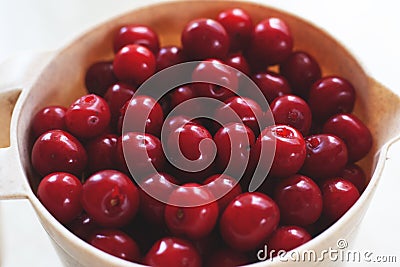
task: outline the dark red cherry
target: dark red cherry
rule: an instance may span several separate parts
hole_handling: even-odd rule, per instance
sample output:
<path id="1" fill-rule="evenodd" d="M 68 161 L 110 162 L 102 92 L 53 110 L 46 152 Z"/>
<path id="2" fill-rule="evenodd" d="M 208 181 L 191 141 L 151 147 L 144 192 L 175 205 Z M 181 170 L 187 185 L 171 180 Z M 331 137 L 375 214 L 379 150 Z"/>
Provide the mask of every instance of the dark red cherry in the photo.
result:
<path id="1" fill-rule="evenodd" d="M 113 43 L 114 49 L 115 54 L 122 48 L 127 45 L 134 44 L 143 46 L 147 48 L 155 54 L 159 51 L 159 39 L 157 33 L 150 27 L 145 25 L 131 24 L 132 25 L 127 25 L 120 27 L 114 37 Z"/>
<path id="2" fill-rule="evenodd" d="M 272 234 L 267 243 L 268 248 L 269 252 L 274 251 L 271 256 L 276 256 L 280 250 L 287 251 L 287 252 L 292 250 L 307 242 L 312 238 L 310 234 L 304 228 L 297 226 L 291 225 L 289 226 L 282 226 L 276 229 Z"/>
<path id="3" fill-rule="evenodd" d="M 349 163 L 351 164 L 346 165 L 344 169 L 338 175 L 338 177 L 341 177 L 349 181 L 355 185 L 360 193 L 362 193 L 366 187 L 367 185 L 367 179 L 366 175 L 364 171 L 359 165 L 353 163 Z"/>
<path id="4" fill-rule="evenodd" d="M 262 105 L 266 105 L 266 102 L 271 103 L 276 98 L 287 94 L 291 94 L 291 89 L 286 79 L 281 75 L 277 73 L 270 71 L 265 72 L 261 72 L 256 74 L 252 76 L 252 79 L 255 83 L 262 94 L 265 98 L 265 100 L 259 98 L 259 92 L 254 92 L 255 88 L 251 90 L 244 88 L 243 94 L 247 95 L 251 98 L 255 99 L 257 101 Z M 264 111 L 267 107 L 263 107 Z"/>
<path id="5" fill-rule="evenodd" d="M 118 136 L 113 134 L 106 134 L 98 137 L 89 141 L 85 146 L 86 151 L 88 156 L 88 161 L 87 168 L 91 174 L 97 171 L 107 169 L 114 169 L 117 167 L 115 158 L 117 149 L 117 140 Z"/>
<path id="6" fill-rule="evenodd" d="M 156 55 L 156 66 L 157 64 L 156 70 L 159 71 L 177 64 L 185 62 L 186 59 L 184 54 L 181 48 L 177 46 L 165 46 L 160 49 Z"/>
<path id="7" fill-rule="evenodd" d="M 211 176 L 204 181 L 204 185 L 206 185 L 210 192 L 213 194 L 217 201 L 219 208 L 221 214 L 228 205 L 234 198 L 242 193 L 242 190 L 238 181 L 228 175 L 224 174 L 218 174 Z"/>
<path id="8" fill-rule="evenodd" d="M 32 126 L 33 136 L 36 138 L 45 132 L 49 130 L 59 129 L 60 130 L 66 130 L 65 119 L 66 108 L 61 106 L 47 106 L 38 111 L 35 115 L 32 120 Z"/>
<path id="9" fill-rule="evenodd" d="M 111 119 L 113 123 L 113 126 L 116 126 L 118 119 L 120 115 L 120 112 L 126 102 L 131 99 L 134 94 L 136 90 L 136 88 L 128 84 L 120 82 L 118 82 L 107 89 L 106 94 L 105 92 L 104 98 L 108 104 L 111 114 Z"/>
<path id="10" fill-rule="evenodd" d="M 110 61 L 100 61 L 94 63 L 90 65 L 85 74 L 85 85 L 87 90 L 89 94 L 93 93 L 98 95 L 103 96 L 109 87 L 117 82 L 118 80 L 114 73 L 113 63 Z"/>

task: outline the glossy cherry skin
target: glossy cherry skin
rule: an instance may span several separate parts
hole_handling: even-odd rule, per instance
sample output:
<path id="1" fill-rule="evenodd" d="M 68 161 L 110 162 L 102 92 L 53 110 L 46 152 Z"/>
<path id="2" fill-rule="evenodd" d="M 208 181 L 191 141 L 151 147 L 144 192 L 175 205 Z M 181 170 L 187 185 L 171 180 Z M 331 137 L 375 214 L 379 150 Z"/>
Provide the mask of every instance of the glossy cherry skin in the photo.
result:
<path id="1" fill-rule="evenodd" d="M 241 74 L 250 75 L 250 67 L 245 57 L 240 53 L 232 53 L 231 55 L 230 53 L 224 61 L 224 63 L 236 69 L 241 72 L 240 74 L 239 72 L 238 74 L 239 76 L 239 82 Z"/>
<path id="2" fill-rule="evenodd" d="M 310 234 L 304 228 L 297 226 L 292 225 L 288 226 L 281 226 L 274 231 L 270 237 L 267 243 L 268 249 L 270 253 L 274 250 L 274 253 L 272 253 L 272 256 L 276 256 L 280 250 L 287 251 L 294 249 L 307 242 L 312 238 Z"/>
<path id="3" fill-rule="evenodd" d="M 359 196 L 359 192 L 355 186 L 350 182 L 342 178 L 333 178 L 324 182 L 322 186 L 323 202 L 323 214 L 333 221 L 337 220 L 345 214 L 348 209 L 358 200 Z"/>
<path id="4" fill-rule="evenodd" d="M 156 55 L 156 66 L 157 64 L 156 70 L 159 71 L 177 64 L 185 62 L 186 60 L 185 56 L 182 49 L 180 47 L 176 46 L 165 46 L 160 49 Z"/>
<path id="5" fill-rule="evenodd" d="M 279 18 L 273 17 L 265 19 L 255 25 L 252 33 L 251 42 L 250 46 L 248 50 L 252 55 L 252 57 L 256 57 L 260 61 L 264 62 L 264 65 L 273 65 L 278 64 L 285 60 L 290 54 L 292 50 L 293 46 L 293 40 L 291 32 L 288 25 L 284 21 Z"/>
<path id="6" fill-rule="evenodd" d="M 157 241 L 149 250 L 144 258 L 144 264 L 156 267 L 172 266 L 177 267 L 202 267 L 202 262 L 201 258 L 195 247 L 189 242 L 185 240 L 179 238 L 173 237 L 166 237 Z"/>
<path id="7" fill-rule="evenodd" d="M 308 176 L 319 180 L 329 178 L 334 176 L 341 172 L 347 163 L 348 159 L 347 146 L 341 139 L 334 135 L 328 134 L 318 134 L 316 135 L 312 135 L 305 138 L 307 151 L 307 156 L 304 162 L 301 172 Z"/>
<path id="8" fill-rule="evenodd" d="M 214 196 L 208 188 L 194 183 L 189 183 L 179 187 L 172 192 L 169 198 L 168 204 L 165 208 L 165 218 L 166 224 L 170 232 L 175 235 L 185 237 L 192 240 L 198 240 L 210 234 L 216 224 L 219 213 L 219 208 Z"/>
<path id="9" fill-rule="evenodd" d="M 296 174 L 280 181 L 276 186 L 274 192 L 274 199 L 280 208 L 281 216 L 281 222 L 284 224 L 304 226 L 309 225 L 317 221 L 321 215 L 323 204 L 321 191 L 316 183 L 311 178 L 301 175 Z"/>
<path id="10" fill-rule="evenodd" d="M 164 121 L 162 129 L 162 136 L 165 135 L 165 138 L 168 138 L 169 134 L 170 134 L 178 128 L 188 123 L 195 124 L 189 117 L 183 115 L 179 115 L 177 116 L 168 116 Z"/>
<path id="11" fill-rule="evenodd" d="M 31 161 L 34 168 L 42 177 L 53 172 L 68 172 L 78 176 L 82 173 L 86 166 L 87 162 L 87 154 L 81 143 L 73 136 L 67 132 L 60 130 L 50 130 L 41 135 L 34 143 L 31 154 Z"/>
<path id="12" fill-rule="evenodd" d="M 265 72 L 260 72 L 252 76 L 252 80 L 254 81 L 258 88 L 264 96 L 266 100 L 262 99 L 259 99 L 253 90 L 247 90 L 243 93 L 253 99 L 257 101 L 262 105 L 266 103 L 266 102 L 271 103 L 276 98 L 287 94 L 291 94 L 291 89 L 286 79 L 281 75 L 272 71 Z"/>
<path id="13" fill-rule="evenodd" d="M 253 165 L 255 161 L 259 161 L 261 170 L 267 175 L 269 170 L 269 176 L 278 178 L 281 177 L 287 177 L 298 172 L 303 164 L 306 156 L 306 146 L 302 134 L 296 129 L 286 125 L 274 125 L 266 128 L 261 132 L 254 145 L 251 151 L 252 161 Z M 273 147 L 275 142 L 275 152 L 270 170 L 269 168 L 269 164 L 264 164 L 271 161 L 272 158 L 270 154 Z"/>
<path id="14" fill-rule="evenodd" d="M 207 81 L 205 82 L 195 83 L 193 86 L 198 96 L 214 98 L 223 101 L 230 97 L 234 96 L 238 89 L 238 72 L 226 65 L 222 61 L 215 59 L 209 59 L 200 63 L 195 69 L 192 74 L 192 79 L 194 82 L 201 81 Z"/>
<path id="15" fill-rule="evenodd" d="M 64 224 L 67 224 L 79 216 L 82 211 L 82 206 L 80 202 L 82 191 L 82 185 L 79 179 L 75 176 L 71 174 L 63 172 L 55 172 L 44 177 L 39 184 L 37 194 L 40 201 L 53 216 L 59 221 Z"/>
<path id="16" fill-rule="evenodd" d="M 121 27 L 116 33 L 113 40 L 114 52 L 116 53 L 125 46 L 133 44 L 139 45 L 143 46 L 147 48 L 155 54 L 159 51 L 159 40 L 158 36 L 155 31 L 148 26 L 144 25 L 132 24 L 130 25 L 126 25 Z"/>
<path id="17" fill-rule="evenodd" d="M 145 178 L 139 183 L 140 189 L 140 214 L 149 222 L 155 225 L 159 225 L 161 226 L 165 225 L 164 213 L 165 211 L 166 203 L 161 201 L 167 201 L 170 195 L 175 188 L 173 184 L 178 184 L 175 178 L 170 175 L 166 173 L 154 173 Z"/>
<path id="18" fill-rule="evenodd" d="M 349 162 L 355 162 L 361 159 L 368 154 L 371 149 L 372 145 L 372 136 L 370 131 L 367 127 L 356 115 L 352 114 L 337 114 L 332 117 L 327 121 L 325 123 L 322 130 L 323 133 L 327 133 L 335 135 L 342 139 L 346 144 L 348 152 L 348 158 Z"/>
<path id="19" fill-rule="evenodd" d="M 194 84 L 188 85 L 183 85 L 176 88 L 169 92 L 170 102 L 170 107 L 172 111 L 175 107 L 177 109 L 173 111 L 174 116 L 186 116 L 190 117 L 193 116 L 197 116 L 203 107 L 204 106 L 200 104 L 196 105 L 196 103 L 192 104 L 184 103 L 187 101 L 198 97 L 198 93 L 196 89 Z"/>
<path id="20" fill-rule="evenodd" d="M 245 265 L 251 262 L 248 256 L 244 253 L 240 253 L 234 250 L 227 248 L 220 248 L 212 254 L 207 260 L 207 265 L 205 266 L 212 267 L 232 267 Z"/>
<path id="21" fill-rule="evenodd" d="M 228 246 L 236 250 L 245 252 L 255 249 L 264 244 L 265 242 L 278 225 L 280 217 L 279 209 L 275 202 L 269 197 L 261 193 L 255 192 L 251 193 L 247 192 L 238 196 L 227 206 L 220 219 L 220 230 L 222 237 Z"/>
<path id="22" fill-rule="evenodd" d="M 213 194 L 217 201 L 219 208 L 220 213 L 222 213 L 228 205 L 234 198 L 242 193 L 241 187 L 237 180 L 230 176 L 225 174 L 218 174 L 211 176 L 204 181 L 204 185 L 206 185 L 210 192 Z"/>
<path id="23" fill-rule="evenodd" d="M 242 123 L 251 129 L 256 136 L 266 125 L 263 112 L 259 104 L 252 99 L 251 98 L 235 96 L 226 100 L 225 104 L 218 108 L 215 113 L 214 118 L 215 120 L 223 125 L 230 123 Z"/>
<path id="24" fill-rule="evenodd" d="M 104 99 L 105 99 L 109 107 L 111 115 L 111 120 L 113 124 L 113 126 L 116 126 L 116 124 L 120 115 L 121 110 L 126 102 L 131 99 L 134 94 L 136 90 L 136 88 L 126 83 L 118 82 L 108 88 L 104 95 Z"/>
<path id="25" fill-rule="evenodd" d="M 342 177 L 344 179 L 349 181 L 356 186 L 359 192 L 362 193 L 366 187 L 367 185 L 367 179 L 366 175 L 364 171 L 359 165 L 353 163 L 349 163 L 351 164 L 346 165 L 344 169 L 338 174 L 338 177 Z"/>
<path id="26" fill-rule="evenodd" d="M 121 230 L 113 229 L 101 229 L 94 232 L 88 239 L 88 243 L 97 248 L 103 251 L 112 255 L 128 261 L 136 262 L 140 260 L 140 250 L 136 242 L 128 235 Z"/>
<path id="27" fill-rule="evenodd" d="M 36 138 L 45 132 L 49 130 L 57 129 L 62 130 L 66 130 L 65 119 L 66 108 L 61 106 L 47 106 L 38 111 L 35 115 L 32 120 L 32 124 L 31 129 L 32 127 L 33 136 Z"/>
<path id="28" fill-rule="evenodd" d="M 89 240 L 88 239 L 94 231 L 100 229 L 101 227 L 96 223 L 94 221 L 87 213 L 83 212 L 67 225 L 67 228 L 73 233 L 80 238 L 85 241 Z"/>
<path id="29" fill-rule="evenodd" d="M 117 148 L 117 142 L 118 136 L 113 134 L 105 134 L 89 141 L 85 146 L 86 151 L 88 156 L 88 161 L 87 168 L 90 173 L 96 172 L 100 170 L 109 169 L 116 169 L 116 163 L 115 159 Z"/>
<path id="30" fill-rule="evenodd" d="M 352 113 L 356 97 L 355 89 L 351 83 L 347 80 L 341 77 L 337 76 L 328 76 L 322 78 L 318 80 L 312 85 L 309 93 L 308 102 L 313 114 L 313 118 L 319 122 L 324 122 L 332 116 L 339 113 Z"/>
<path id="31" fill-rule="evenodd" d="M 302 51 L 293 51 L 285 61 L 280 64 L 279 69 L 280 74 L 284 76 L 288 81 L 292 89 L 294 94 L 298 95 L 304 98 L 307 98 L 311 87 L 314 82 L 321 78 L 321 69 L 318 63 L 311 55 L 306 52 Z"/>
<path id="32" fill-rule="evenodd" d="M 184 28 L 181 35 L 181 39 L 183 50 L 188 59 L 195 60 L 202 60 L 212 58 L 223 59 L 228 54 L 230 43 L 228 34 L 223 26 L 218 22 L 211 19 L 201 18 L 190 21 Z"/>
<path id="33" fill-rule="evenodd" d="M 100 96 L 103 96 L 107 89 L 112 85 L 118 81 L 117 77 L 115 75 L 112 61 L 100 61 L 94 63 L 90 65 L 85 74 L 85 86 L 89 93 L 96 94 Z"/>
<path id="34" fill-rule="evenodd" d="M 230 50 L 233 51 L 243 50 L 247 48 L 249 44 L 251 39 L 251 35 L 253 28 L 253 23 L 251 17 L 243 10 L 239 8 L 235 8 L 226 10 L 218 14 L 217 21 L 225 28 L 230 40 Z"/>
<path id="35" fill-rule="evenodd" d="M 307 135 L 311 127 L 312 121 L 312 116 L 310 108 L 308 104 L 301 98 L 297 96 L 293 95 L 284 95 L 274 99 L 270 106 L 276 124 L 284 124 L 289 125 L 295 128 L 301 132 L 303 136 Z"/>
<path id="36" fill-rule="evenodd" d="M 255 141 L 255 136 L 252 130 L 248 127 L 241 123 L 230 123 L 220 128 L 214 136 L 214 141 L 217 147 L 217 156 L 216 160 L 219 170 L 228 174 L 234 175 L 238 175 L 244 172 L 250 160 L 250 148 L 254 145 Z"/>
<path id="37" fill-rule="evenodd" d="M 84 209 L 93 219 L 98 225 L 105 227 L 121 227 L 127 224 L 136 214 L 139 208 L 139 193 L 137 188 L 130 179 L 124 174 L 115 170 L 103 170 L 94 174 L 87 179 L 83 185 L 82 196 L 81 202 Z"/>
<path id="38" fill-rule="evenodd" d="M 119 80 L 125 82 L 130 83 L 134 85 L 139 85 L 149 78 L 155 73 L 156 67 L 156 59 L 153 53 L 148 49 L 146 47 L 134 44 L 132 44 L 123 47 L 114 57 L 113 65 L 115 74 Z"/>
<path id="39" fill-rule="evenodd" d="M 156 136 L 160 136 L 161 127 L 164 119 L 164 114 L 162 109 L 160 105 L 152 97 L 144 95 L 139 95 L 134 97 L 128 102 L 122 108 L 118 124 L 119 130 L 120 128 L 121 132 L 123 127 L 124 132 L 145 132 Z"/>
<path id="40" fill-rule="evenodd" d="M 162 169 L 165 163 L 165 158 L 163 153 L 161 141 L 156 137 L 150 134 L 146 134 L 137 132 L 128 132 L 118 138 L 116 152 L 116 159 L 120 170 L 128 174 L 130 174 L 139 179 L 150 174 Z"/>

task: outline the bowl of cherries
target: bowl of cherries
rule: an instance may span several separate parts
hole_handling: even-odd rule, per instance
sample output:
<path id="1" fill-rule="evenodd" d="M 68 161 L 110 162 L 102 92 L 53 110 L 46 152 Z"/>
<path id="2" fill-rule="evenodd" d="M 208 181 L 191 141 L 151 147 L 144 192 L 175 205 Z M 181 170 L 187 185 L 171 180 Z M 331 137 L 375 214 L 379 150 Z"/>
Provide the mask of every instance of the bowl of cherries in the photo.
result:
<path id="1" fill-rule="evenodd" d="M 312 251 L 318 258 L 329 248 L 341 248 L 339 242 L 353 238 L 377 186 L 386 158 L 386 153 L 398 133 L 394 123 L 400 99 L 369 76 L 355 58 L 339 43 L 327 33 L 303 19 L 274 8 L 241 1 L 180 1 L 161 3 L 128 12 L 89 31 L 53 55 L 30 86 L 21 91 L 11 119 L 11 147 L 0 150 L 0 157 L 20 159 L 1 171 L 3 183 L 0 196 L 28 198 L 66 266 L 277 266 L 293 261 L 304 265 L 333 263 L 328 261 L 296 258 L 303 251 Z"/>

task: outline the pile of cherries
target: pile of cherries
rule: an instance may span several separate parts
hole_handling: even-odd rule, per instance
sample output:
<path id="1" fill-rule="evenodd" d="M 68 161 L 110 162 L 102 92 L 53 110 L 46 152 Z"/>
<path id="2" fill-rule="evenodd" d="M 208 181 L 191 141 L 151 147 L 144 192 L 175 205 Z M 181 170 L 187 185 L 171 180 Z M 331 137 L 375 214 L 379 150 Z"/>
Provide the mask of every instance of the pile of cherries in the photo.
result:
<path id="1" fill-rule="evenodd" d="M 38 198 L 53 216 L 75 234 L 95 247 L 126 260 L 153 266 L 236 266 L 256 262 L 257 251 L 267 245 L 269 251 L 290 250 L 310 240 L 340 218 L 355 202 L 366 186 L 367 178 L 356 162 L 367 155 L 372 145 L 371 133 L 359 118 L 352 113 L 356 97 L 353 85 L 346 79 L 337 75 L 322 76 L 319 64 L 307 51 L 294 51 L 294 41 L 288 25 L 281 18 L 269 17 L 255 24 L 245 10 L 237 8 L 223 11 L 215 18 L 198 18 L 187 23 L 181 34 L 181 44 L 160 47 L 158 34 L 146 25 L 127 25 L 117 30 L 113 42 L 115 56 L 112 61 L 97 61 L 87 69 L 85 81 L 88 92 L 68 107 L 48 106 L 37 112 L 32 122 L 32 133 L 35 139 L 31 153 L 32 167 L 41 179 L 37 192 Z M 205 75 L 217 76 L 225 86 L 202 82 L 178 86 L 157 100 L 149 94 L 135 94 L 136 90 L 155 73 L 177 64 L 196 60 L 200 62 L 192 74 L 194 80 Z M 208 167 L 193 171 L 177 168 L 166 156 L 165 151 L 178 151 L 194 165 L 210 160 Z M 199 97 L 211 98 L 219 101 L 221 105 L 205 107 L 193 105 L 174 116 L 167 116 L 170 111 L 184 102 Z M 254 193 L 247 190 L 257 164 L 266 179 Z M 191 118 L 195 109 L 212 109 L 216 123 L 211 118 Z M 258 86 L 258 92 L 243 86 L 242 81 L 246 75 Z M 271 165 L 264 162 L 272 143 L 276 149 Z M 268 124 L 260 122 L 271 113 L 276 123 Z M 123 131 L 125 117 L 130 116 L 129 131 Z M 226 114 L 227 108 L 237 113 L 238 121 Z M 155 192 L 168 202 L 164 203 L 147 193 Z M 166 142 L 161 141 L 161 129 L 166 133 Z M 173 205 L 183 200 L 191 205 Z M 237 69 L 241 72 L 234 73 L 227 66 Z M 136 156 L 145 151 L 146 157 Z"/>

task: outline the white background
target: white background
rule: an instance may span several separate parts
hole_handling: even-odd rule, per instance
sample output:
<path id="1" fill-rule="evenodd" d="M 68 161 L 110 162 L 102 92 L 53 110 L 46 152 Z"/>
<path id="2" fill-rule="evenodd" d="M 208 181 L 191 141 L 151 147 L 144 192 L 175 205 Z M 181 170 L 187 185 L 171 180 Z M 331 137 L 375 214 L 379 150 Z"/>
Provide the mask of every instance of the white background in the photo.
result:
<path id="1" fill-rule="evenodd" d="M 259 2 L 280 8 L 299 15 L 324 28 L 349 48 L 362 63 L 370 75 L 400 95 L 400 51 L 400 6 L 398 1 L 388 0 L 375 1 L 371 0 L 363 1 L 336 0 L 332 1 L 306 0 L 301 1 L 295 0 L 265 0 Z M 5 59 L 28 52 L 30 53 L 58 49 L 83 32 L 100 22 L 138 6 L 157 1 L 115 0 L 0 0 L 0 66 Z M 5 267 L 40 266 L 61 266 L 59 261 L 43 229 L 38 222 L 28 201 L 2 201 L 0 205 L 0 265 Z M 399 266 L 400 258 L 400 231 L 399 227 L 400 179 L 397 166 L 393 164 L 387 166 L 372 204 L 360 228 L 357 240 L 351 245 L 362 251 L 370 251 L 377 255 L 396 255 Z M 0 77 L 0 85 L 6 81 L 8 77 Z M 372 262 L 361 266 L 375 266 Z M 342 266 L 353 266 L 354 264 L 347 263 Z M 396 264 L 388 264 L 384 266 L 396 266 Z"/>

